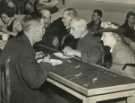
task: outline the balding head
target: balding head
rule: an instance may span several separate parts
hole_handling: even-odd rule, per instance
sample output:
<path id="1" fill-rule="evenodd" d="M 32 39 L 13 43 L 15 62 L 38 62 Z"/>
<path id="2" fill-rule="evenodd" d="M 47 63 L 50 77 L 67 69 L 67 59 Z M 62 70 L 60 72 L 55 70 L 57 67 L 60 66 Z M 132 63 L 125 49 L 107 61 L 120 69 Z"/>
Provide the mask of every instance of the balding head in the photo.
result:
<path id="1" fill-rule="evenodd" d="M 73 34 L 74 38 L 81 38 L 85 36 L 88 32 L 87 28 L 87 24 L 86 20 L 79 18 L 74 18 L 71 22 L 70 26 L 71 28 L 70 32 L 72 36 Z"/>
<path id="2" fill-rule="evenodd" d="M 25 35 L 27 36 L 30 41 L 32 45 L 37 42 L 41 40 L 42 40 L 43 34 L 45 33 L 44 22 L 42 19 L 29 19 L 31 20 L 26 20 L 28 21 L 24 23 L 24 30 L 23 30 Z"/>

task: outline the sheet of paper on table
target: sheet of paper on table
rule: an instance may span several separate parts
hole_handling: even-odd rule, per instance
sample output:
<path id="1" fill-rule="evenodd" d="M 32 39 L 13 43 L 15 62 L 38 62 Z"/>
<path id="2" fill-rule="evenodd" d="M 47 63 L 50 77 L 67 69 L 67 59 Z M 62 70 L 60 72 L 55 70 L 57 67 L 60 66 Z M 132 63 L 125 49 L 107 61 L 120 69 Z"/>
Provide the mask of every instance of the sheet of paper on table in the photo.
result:
<path id="1" fill-rule="evenodd" d="M 55 55 L 53 56 L 55 56 L 62 59 L 68 59 L 73 58 L 71 56 L 67 56 L 65 55 L 61 52 L 57 52 L 53 54 Z"/>

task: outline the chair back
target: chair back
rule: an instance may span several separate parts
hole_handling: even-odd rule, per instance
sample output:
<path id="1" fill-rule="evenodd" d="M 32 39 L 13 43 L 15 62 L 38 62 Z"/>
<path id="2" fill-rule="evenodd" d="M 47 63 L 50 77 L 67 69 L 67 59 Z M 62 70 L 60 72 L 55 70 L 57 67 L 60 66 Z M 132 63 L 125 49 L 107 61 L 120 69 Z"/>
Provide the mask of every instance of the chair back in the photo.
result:
<path id="1" fill-rule="evenodd" d="M 1 65 L 0 70 L 0 103 L 10 103 L 10 100 L 11 90 L 10 87 L 11 89 L 11 85 L 10 81 L 11 83 L 10 78 L 10 68 L 9 67 L 10 61 L 9 57 L 5 62 L 5 64 L 3 65 Z"/>
<path id="2" fill-rule="evenodd" d="M 129 77 L 133 79 L 135 79 L 135 64 L 129 63 L 127 64 L 125 64 L 122 69 L 122 71 L 126 73 L 127 77 Z"/>

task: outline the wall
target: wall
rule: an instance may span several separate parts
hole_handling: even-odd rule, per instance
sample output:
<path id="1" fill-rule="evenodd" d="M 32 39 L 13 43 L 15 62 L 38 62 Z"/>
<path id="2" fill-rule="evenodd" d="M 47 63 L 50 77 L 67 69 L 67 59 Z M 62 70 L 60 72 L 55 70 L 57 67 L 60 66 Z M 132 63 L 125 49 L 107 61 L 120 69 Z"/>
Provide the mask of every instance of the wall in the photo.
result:
<path id="1" fill-rule="evenodd" d="M 76 8 L 79 12 L 80 15 L 89 21 L 90 19 L 91 14 L 93 10 L 97 8 L 102 10 L 104 14 L 103 19 L 105 21 L 109 21 L 116 22 L 120 24 L 124 22 L 126 13 L 131 10 L 135 10 L 135 1 L 133 0 L 66 0 L 66 7 L 71 7 Z"/>

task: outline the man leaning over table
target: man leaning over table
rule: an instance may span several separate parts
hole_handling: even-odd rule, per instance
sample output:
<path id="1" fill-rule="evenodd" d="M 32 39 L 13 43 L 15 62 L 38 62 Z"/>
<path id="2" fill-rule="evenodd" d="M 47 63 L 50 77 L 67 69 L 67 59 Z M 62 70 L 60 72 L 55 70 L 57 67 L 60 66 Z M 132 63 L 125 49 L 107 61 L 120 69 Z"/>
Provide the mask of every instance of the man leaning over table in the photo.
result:
<path id="1" fill-rule="evenodd" d="M 66 55 L 71 56 L 76 56 L 81 58 L 83 62 L 90 64 L 93 63 L 97 64 L 101 64 L 102 50 L 102 46 L 100 42 L 100 37 L 98 37 L 90 33 L 87 28 L 87 24 L 86 20 L 85 20 L 81 18 L 75 18 L 71 21 L 70 25 L 71 29 L 70 28 L 70 33 L 75 39 L 79 39 L 79 40 L 77 44 L 77 49 L 74 49 L 67 46 L 63 49 L 63 51 Z"/>
<path id="2" fill-rule="evenodd" d="M 35 57 L 35 53 L 32 47 L 34 43 L 41 40 L 44 33 L 44 25 L 43 21 L 39 18 L 27 18 L 27 20 L 25 20 L 24 30 L 23 31 L 23 35 L 20 36 L 16 38 L 11 38 L 8 42 L 2 53 L 0 60 L 0 66 L 4 65 L 5 61 L 9 58 L 11 59 L 10 65 L 11 91 L 11 99 L 10 103 L 54 103 L 56 102 L 61 103 L 65 103 L 65 99 L 59 98 L 55 92 L 53 92 L 53 89 L 47 90 L 49 92 L 44 92 L 39 91 L 39 88 L 44 84 L 47 77 L 48 73 L 51 69 L 50 66 L 49 67 L 47 63 L 44 68 L 40 67 L 42 66 L 36 62 Z M 45 87 L 48 89 L 49 89 L 49 87 Z M 55 96 L 57 97 L 52 97 Z M 58 100 L 53 100 L 56 99 Z"/>

